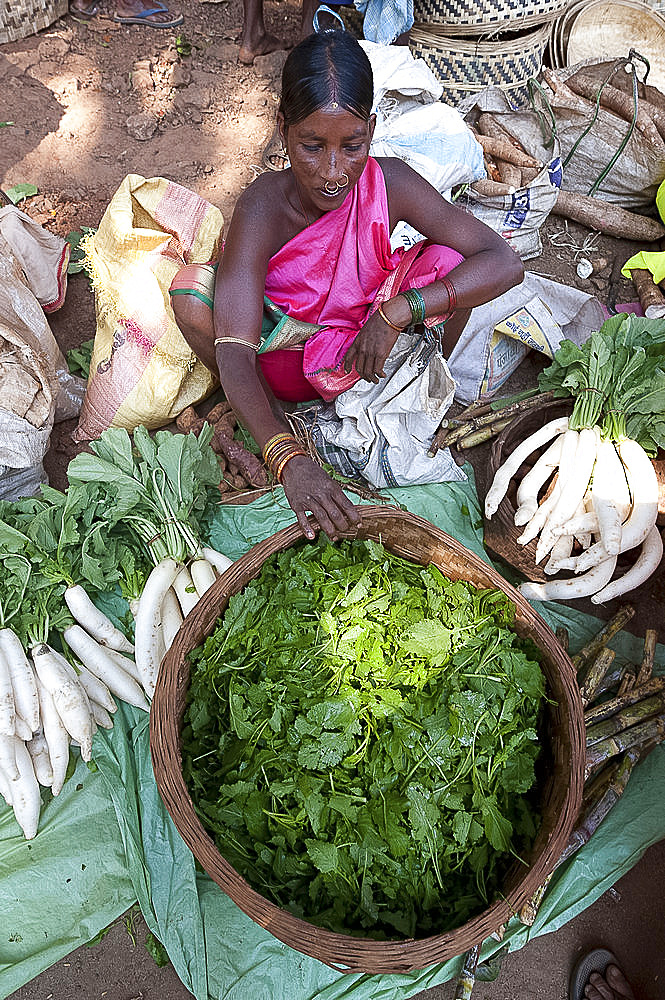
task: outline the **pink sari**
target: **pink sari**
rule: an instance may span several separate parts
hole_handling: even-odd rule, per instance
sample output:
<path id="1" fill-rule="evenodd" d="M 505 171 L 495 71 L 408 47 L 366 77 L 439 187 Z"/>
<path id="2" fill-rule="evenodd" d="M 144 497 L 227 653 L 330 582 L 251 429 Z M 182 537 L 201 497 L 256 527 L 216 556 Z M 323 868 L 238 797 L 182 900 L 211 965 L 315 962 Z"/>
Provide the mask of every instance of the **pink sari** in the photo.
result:
<path id="1" fill-rule="evenodd" d="M 387 195 L 382 170 L 374 158 L 369 158 L 361 178 L 339 208 L 327 213 L 288 242 L 269 262 L 265 293 L 281 309 L 294 318 L 322 326 L 297 353 L 304 377 L 301 399 L 310 399 L 318 395 L 329 401 L 356 383 L 359 377 L 356 371 L 344 373 L 343 362 L 347 349 L 377 305 L 404 289 L 423 287 L 446 274 L 463 259 L 455 250 L 423 241 L 408 250 L 391 251 Z M 279 398 L 294 398 L 293 393 L 280 396 L 279 362 L 295 361 L 292 350 L 271 352 L 258 356 L 271 387 Z M 440 317 L 427 319 L 427 326 L 435 326 Z M 291 354 L 289 359 L 276 356 Z"/>

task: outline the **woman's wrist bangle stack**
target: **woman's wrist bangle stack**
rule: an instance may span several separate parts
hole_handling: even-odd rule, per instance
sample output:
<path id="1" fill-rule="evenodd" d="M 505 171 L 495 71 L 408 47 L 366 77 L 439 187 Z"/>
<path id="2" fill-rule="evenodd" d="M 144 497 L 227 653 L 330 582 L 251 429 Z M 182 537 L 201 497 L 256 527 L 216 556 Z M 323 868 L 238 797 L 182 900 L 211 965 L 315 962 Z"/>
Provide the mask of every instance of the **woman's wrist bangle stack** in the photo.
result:
<path id="1" fill-rule="evenodd" d="M 413 325 L 422 324 L 426 317 L 426 307 L 425 302 L 420 290 L 413 288 L 400 292 L 400 294 L 408 303 L 411 313 L 411 320 Z"/>
<path id="2" fill-rule="evenodd" d="M 307 457 L 307 453 L 296 437 L 291 434 L 285 432 L 274 435 L 266 442 L 262 452 L 265 463 L 277 481 L 281 483 L 281 476 L 285 467 L 291 459 L 299 456 Z"/>
<path id="3" fill-rule="evenodd" d="M 388 318 L 383 309 L 382 305 L 379 305 L 377 310 L 379 315 L 386 324 L 394 330 L 400 333 L 405 329 L 395 324 Z"/>
<path id="4" fill-rule="evenodd" d="M 455 311 L 457 307 L 457 297 L 455 288 L 452 282 L 449 278 L 445 276 L 439 279 L 447 291 L 449 299 L 448 308 L 448 317 L 450 317 Z"/>

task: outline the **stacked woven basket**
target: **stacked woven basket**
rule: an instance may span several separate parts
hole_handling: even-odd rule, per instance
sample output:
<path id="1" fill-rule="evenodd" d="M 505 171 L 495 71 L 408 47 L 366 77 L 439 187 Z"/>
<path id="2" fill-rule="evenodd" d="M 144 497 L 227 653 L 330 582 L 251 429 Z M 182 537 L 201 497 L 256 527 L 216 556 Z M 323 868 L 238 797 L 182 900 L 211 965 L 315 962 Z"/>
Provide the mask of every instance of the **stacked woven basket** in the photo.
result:
<path id="1" fill-rule="evenodd" d="M 68 0 L 0 0 L 0 44 L 16 41 L 33 34 L 49 26 L 56 20 L 66 14 L 68 9 Z"/>
<path id="2" fill-rule="evenodd" d="M 424 59 L 443 85 L 444 91 L 443 99 L 454 106 L 463 99 L 491 85 L 500 86 L 514 105 L 519 106 L 527 100 L 527 79 L 539 75 L 553 20 L 567 7 L 570 0 L 444 0 L 414 0 L 414 25 L 410 34 L 410 47 L 414 54 Z"/>

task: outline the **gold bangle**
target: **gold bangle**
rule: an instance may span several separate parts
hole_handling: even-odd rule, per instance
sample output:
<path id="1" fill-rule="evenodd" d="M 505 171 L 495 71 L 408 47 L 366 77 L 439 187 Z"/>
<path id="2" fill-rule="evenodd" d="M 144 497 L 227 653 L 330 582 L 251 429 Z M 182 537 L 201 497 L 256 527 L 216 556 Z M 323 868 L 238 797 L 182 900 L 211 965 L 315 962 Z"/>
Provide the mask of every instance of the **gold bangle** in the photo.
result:
<path id="1" fill-rule="evenodd" d="M 398 326 L 391 321 L 386 315 L 381 305 L 379 305 L 377 310 L 379 314 L 385 323 L 394 330 L 401 333 L 406 328 Z"/>
<path id="2" fill-rule="evenodd" d="M 308 457 L 306 452 L 301 448 L 294 449 L 282 459 L 274 472 L 275 477 L 281 484 L 281 476 L 286 466 L 293 458 L 301 456 L 302 457 Z"/>
<path id="3" fill-rule="evenodd" d="M 290 433 L 286 432 L 282 432 L 270 437 L 263 446 L 262 453 L 265 461 L 267 462 L 269 453 L 279 444 L 286 442 L 292 442 L 296 441 L 295 437 Z"/>
<path id="4" fill-rule="evenodd" d="M 219 344 L 230 343 L 241 345 L 249 348 L 258 353 L 259 346 L 243 340 L 243 339 L 231 337 L 219 337 L 214 339 L 214 347 L 218 346 Z"/>

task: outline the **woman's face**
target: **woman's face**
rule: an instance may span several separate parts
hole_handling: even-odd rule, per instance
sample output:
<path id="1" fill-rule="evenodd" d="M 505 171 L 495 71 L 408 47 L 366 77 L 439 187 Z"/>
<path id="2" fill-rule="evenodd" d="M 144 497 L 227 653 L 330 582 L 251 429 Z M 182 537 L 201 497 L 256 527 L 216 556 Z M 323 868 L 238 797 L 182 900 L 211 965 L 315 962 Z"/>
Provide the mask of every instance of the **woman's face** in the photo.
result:
<path id="1" fill-rule="evenodd" d="M 285 144 L 304 209 L 321 213 L 339 207 L 364 170 L 374 130 L 375 116 L 365 121 L 341 108 L 330 105 L 313 113 L 298 123 L 285 128 L 282 115 L 277 120 Z"/>

